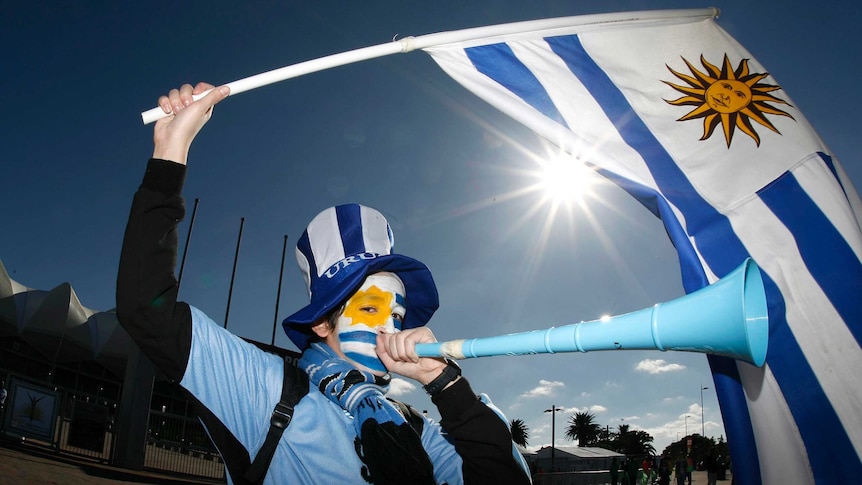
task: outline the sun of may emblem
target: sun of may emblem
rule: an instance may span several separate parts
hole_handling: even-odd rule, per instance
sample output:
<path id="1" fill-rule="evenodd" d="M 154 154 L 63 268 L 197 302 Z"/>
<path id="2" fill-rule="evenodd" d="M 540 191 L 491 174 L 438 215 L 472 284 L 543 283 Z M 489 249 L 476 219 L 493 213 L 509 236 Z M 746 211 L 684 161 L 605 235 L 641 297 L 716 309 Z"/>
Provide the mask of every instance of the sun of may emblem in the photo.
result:
<path id="1" fill-rule="evenodd" d="M 760 83 L 769 73 L 750 73 L 747 59 L 742 59 L 735 71 L 725 53 L 721 68 L 710 63 L 701 55 L 700 61 L 707 72 L 701 72 L 684 58 L 683 60 L 691 72 L 691 76 L 676 71 L 666 66 L 676 77 L 685 82 L 687 86 L 678 85 L 667 81 L 661 81 L 685 95 L 675 100 L 664 100 L 668 103 L 677 106 L 694 106 L 693 110 L 676 121 L 684 121 L 702 118 L 704 130 L 701 140 L 705 140 L 711 137 L 717 127 L 721 124 L 728 149 L 737 128 L 752 138 L 759 147 L 760 137 L 752 125 L 752 120 L 776 133 L 781 134 L 765 115 L 779 115 L 794 119 L 790 114 L 769 104 L 776 103 L 790 106 L 787 102 L 769 93 L 782 88 L 775 85 Z"/>

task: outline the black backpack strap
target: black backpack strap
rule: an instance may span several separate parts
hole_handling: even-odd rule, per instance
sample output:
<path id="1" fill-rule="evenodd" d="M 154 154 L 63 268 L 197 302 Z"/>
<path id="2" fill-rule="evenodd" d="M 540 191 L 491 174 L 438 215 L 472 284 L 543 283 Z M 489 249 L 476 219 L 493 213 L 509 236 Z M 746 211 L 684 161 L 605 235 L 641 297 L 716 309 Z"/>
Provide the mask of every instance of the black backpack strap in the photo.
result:
<path id="1" fill-rule="evenodd" d="M 409 424 L 416 432 L 421 437 L 425 422 L 425 420 L 418 410 L 407 404 L 390 398 L 386 399 L 395 406 L 404 417 Z"/>
<path id="2" fill-rule="evenodd" d="M 281 399 L 274 409 L 270 421 L 270 427 L 265 440 L 246 473 L 245 478 L 248 483 L 254 484 L 261 483 L 269 467 L 281 436 L 291 422 L 295 405 L 309 392 L 309 382 L 306 374 L 285 359 L 284 364 L 284 378 Z"/>

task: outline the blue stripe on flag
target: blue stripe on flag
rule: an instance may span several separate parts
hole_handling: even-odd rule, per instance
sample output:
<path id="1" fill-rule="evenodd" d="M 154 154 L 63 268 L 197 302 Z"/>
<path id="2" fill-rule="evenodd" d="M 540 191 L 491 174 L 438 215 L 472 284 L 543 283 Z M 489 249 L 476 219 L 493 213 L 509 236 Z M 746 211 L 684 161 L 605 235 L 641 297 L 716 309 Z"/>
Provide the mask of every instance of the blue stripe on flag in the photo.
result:
<path id="1" fill-rule="evenodd" d="M 358 254 L 366 251 L 365 242 L 363 237 L 361 213 L 361 207 L 355 204 L 336 206 L 336 214 L 343 247 L 345 255 Z M 352 224 L 354 220 L 359 221 L 359 224 Z"/>
<path id="2" fill-rule="evenodd" d="M 696 237 L 702 253 L 711 253 L 710 266 L 718 276 L 727 274 L 737 267 L 748 255 L 744 247 L 732 230 L 729 221 L 707 202 L 702 199 L 673 159 L 634 111 L 618 88 L 586 53 L 577 36 L 564 36 L 546 39 L 553 51 L 560 56 L 598 103 L 628 145 L 638 152 L 647 164 L 662 195 L 684 212 L 688 233 Z M 694 281 L 683 280 L 685 288 L 688 293 L 702 287 L 702 281 L 698 278 Z M 674 243 L 683 241 L 675 238 Z M 688 236 L 684 240 L 688 245 Z"/>
<path id="3" fill-rule="evenodd" d="M 850 322 L 849 329 L 858 343 L 862 344 L 862 306 L 859 301 L 862 284 L 862 265 L 851 247 L 811 198 L 806 193 L 792 173 L 786 173 L 758 193 L 761 199 L 793 234 L 801 256 L 808 270 L 829 299 L 844 322 Z"/>
<path id="4" fill-rule="evenodd" d="M 600 167 L 597 171 L 630 194 L 662 221 L 667 232 L 676 249 L 682 274 L 683 280 L 688 282 L 693 289 L 699 289 L 708 284 L 708 280 L 701 266 L 699 258 L 684 229 L 675 216 L 667 200 L 650 187 L 643 185 Z"/>
<path id="5" fill-rule="evenodd" d="M 789 409 L 794 416 L 802 439 L 806 446 L 813 473 L 818 484 L 845 483 L 862 474 L 862 470 L 846 431 L 825 394 L 816 376 L 806 361 L 797 361 L 803 353 L 785 320 L 785 302 L 777 286 L 771 278 L 761 272 L 769 303 L 770 328 L 768 358 L 769 365 L 785 396 Z M 818 446 L 824 439 L 839 446 Z M 817 417 L 811 420 L 810 409 L 817 409 Z"/>
<path id="6" fill-rule="evenodd" d="M 733 416 L 732 420 L 725 420 L 725 429 L 728 434 L 728 441 L 734 454 L 738 451 L 746 453 L 745 458 L 733 461 L 733 475 L 737 483 L 759 483 L 760 469 L 760 461 L 757 453 L 748 451 L 748 447 L 739 447 L 736 441 L 730 442 L 731 437 L 738 436 L 747 436 L 751 434 L 749 419 L 750 419 L 747 400 L 744 392 L 740 392 L 740 377 L 737 365 L 733 359 L 712 355 L 707 355 L 707 359 L 710 366 L 715 390 L 719 401 L 723 416 Z M 758 477 L 758 481 L 754 481 L 754 477 Z M 736 417 L 746 417 L 740 420 Z"/>
<path id="7" fill-rule="evenodd" d="M 563 117 L 542 85 L 529 68 L 520 62 L 508 45 L 503 43 L 464 49 L 465 53 L 477 70 L 499 83 L 548 117 L 563 126 L 568 127 Z"/>
<path id="8" fill-rule="evenodd" d="M 846 189 L 843 183 L 839 177 L 834 163 L 832 157 L 822 152 L 818 152 L 818 154 L 827 166 L 838 184 L 839 184 L 845 197 L 849 200 Z"/>
<path id="9" fill-rule="evenodd" d="M 818 154 L 827 166 L 840 185 L 840 180 L 838 177 L 836 169 L 833 161 L 831 157 L 824 153 L 818 151 Z"/>

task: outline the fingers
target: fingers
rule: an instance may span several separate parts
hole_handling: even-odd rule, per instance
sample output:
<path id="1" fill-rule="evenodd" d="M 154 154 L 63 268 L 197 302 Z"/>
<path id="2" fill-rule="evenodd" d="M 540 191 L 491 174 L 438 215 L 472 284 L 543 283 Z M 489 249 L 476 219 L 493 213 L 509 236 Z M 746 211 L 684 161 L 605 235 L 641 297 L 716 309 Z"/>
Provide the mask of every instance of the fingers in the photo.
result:
<path id="1" fill-rule="evenodd" d="M 393 361 L 418 363 L 420 358 L 415 350 L 415 344 L 420 343 L 437 342 L 431 330 L 426 327 L 420 327 L 399 332 L 379 334 L 377 340 L 378 348 L 384 351 Z"/>
<path id="2" fill-rule="evenodd" d="M 415 351 L 415 344 L 420 343 L 428 343 L 437 342 L 431 330 L 425 327 L 420 327 L 395 333 L 377 334 L 377 353 L 386 368 L 390 371 L 415 380 L 424 385 L 436 378 L 447 364 L 443 359 L 433 358 L 420 358 Z"/>
<path id="3" fill-rule="evenodd" d="M 192 92 L 193 95 L 197 95 L 214 88 L 214 86 L 208 83 L 204 82 L 199 82 L 194 88 Z"/>
<path id="4" fill-rule="evenodd" d="M 200 82 L 193 87 L 189 84 L 185 84 L 178 89 L 173 89 L 166 95 L 160 97 L 158 101 L 159 107 L 166 113 L 175 115 L 191 105 L 195 102 L 195 97 L 212 90 L 209 94 L 214 96 L 206 96 L 200 100 L 207 99 L 203 104 L 207 110 L 229 95 L 229 87 L 223 86 L 215 90 L 213 85 L 204 82 Z"/>
<path id="5" fill-rule="evenodd" d="M 213 106 L 229 95 L 230 89 L 227 85 L 214 88 L 209 83 L 198 83 L 195 87 L 186 84 L 177 89 L 172 89 L 167 95 L 159 97 L 158 104 L 165 113 L 171 115 L 156 122 L 154 129 L 154 150 L 153 157 L 172 161 L 182 164 L 186 163 L 189 147 L 199 131 L 211 118 Z"/>

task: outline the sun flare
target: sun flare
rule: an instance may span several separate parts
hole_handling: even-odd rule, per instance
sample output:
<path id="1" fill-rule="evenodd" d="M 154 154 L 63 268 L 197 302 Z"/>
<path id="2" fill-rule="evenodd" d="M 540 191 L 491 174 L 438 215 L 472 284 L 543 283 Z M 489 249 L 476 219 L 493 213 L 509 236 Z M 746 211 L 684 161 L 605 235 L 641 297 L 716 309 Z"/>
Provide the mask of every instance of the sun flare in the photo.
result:
<path id="1" fill-rule="evenodd" d="M 584 197 L 592 194 L 592 188 L 595 178 L 595 173 L 574 158 L 561 156 L 542 162 L 538 171 L 539 187 L 544 200 L 553 204 L 569 204 L 583 201 Z"/>

